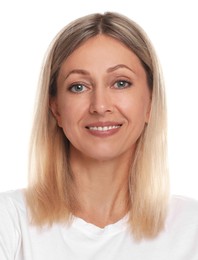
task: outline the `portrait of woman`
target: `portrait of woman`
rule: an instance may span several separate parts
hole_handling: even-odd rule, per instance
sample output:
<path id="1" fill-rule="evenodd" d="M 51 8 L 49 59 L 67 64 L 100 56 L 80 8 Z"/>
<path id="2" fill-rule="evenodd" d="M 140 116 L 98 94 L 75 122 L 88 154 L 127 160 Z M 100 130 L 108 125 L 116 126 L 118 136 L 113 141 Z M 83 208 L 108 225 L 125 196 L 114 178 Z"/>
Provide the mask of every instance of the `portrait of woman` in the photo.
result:
<path id="1" fill-rule="evenodd" d="M 78 18 L 67 25 L 59 32 L 50 45 L 42 67 L 31 140 L 29 168 L 29 181 L 27 189 L 1 193 L 0 198 L 0 260 L 22 260 L 61 259 L 76 260 L 102 259 L 113 260 L 119 259 L 176 260 L 198 260 L 198 201 L 177 196 L 170 196 L 167 160 L 167 119 L 166 98 L 162 72 L 154 49 L 146 33 L 138 24 L 122 14 L 107 11 L 105 14 L 95 13 Z"/>

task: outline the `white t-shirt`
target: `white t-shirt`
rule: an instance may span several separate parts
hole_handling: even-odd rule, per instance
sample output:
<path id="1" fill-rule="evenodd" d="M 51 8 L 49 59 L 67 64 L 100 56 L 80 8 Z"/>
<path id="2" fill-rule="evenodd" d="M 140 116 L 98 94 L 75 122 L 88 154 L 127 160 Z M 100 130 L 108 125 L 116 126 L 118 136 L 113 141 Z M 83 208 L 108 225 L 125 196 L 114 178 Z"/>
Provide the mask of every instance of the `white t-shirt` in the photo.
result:
<path id="1" fill-rule="evenodd" d="M 24 201 L 23 195 L 21 191 L 13 191 L 0 194 L 0 260 L 130 260 L 198 260 L 198 202 L 193 200 L 177 196 L 171 199 L 169 213 L 166 222 L 165 228 L 158 237 L 152 240 L 144 240 L 136 242 L 128 230 L 127 221 L 126 217 L 117 222 L 102 229 L 94 225 L 88 223 L 76 217 L 70 226 L 56 223 L 50 228 L 39 229 L 35 226 L 31 226 L 28 222 L 26 208 Z"/>

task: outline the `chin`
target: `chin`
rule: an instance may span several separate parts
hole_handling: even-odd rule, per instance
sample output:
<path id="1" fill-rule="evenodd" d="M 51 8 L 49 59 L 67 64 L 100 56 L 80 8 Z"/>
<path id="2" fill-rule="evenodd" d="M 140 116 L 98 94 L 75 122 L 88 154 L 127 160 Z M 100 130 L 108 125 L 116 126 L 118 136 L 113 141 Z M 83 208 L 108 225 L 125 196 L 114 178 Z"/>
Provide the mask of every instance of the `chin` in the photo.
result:
<path id="1" fill-rule="evenodd" d="M 93 153 L 88 155 L 89 158 L 96 161 L 100 162 L 104 162 L 111 161 L 117 159 L 122 155 L 120 154 L 112 154 L 112 151 L 106 154 L 103 153 L 101 154 L 96 153 L 96 154 Z"/>

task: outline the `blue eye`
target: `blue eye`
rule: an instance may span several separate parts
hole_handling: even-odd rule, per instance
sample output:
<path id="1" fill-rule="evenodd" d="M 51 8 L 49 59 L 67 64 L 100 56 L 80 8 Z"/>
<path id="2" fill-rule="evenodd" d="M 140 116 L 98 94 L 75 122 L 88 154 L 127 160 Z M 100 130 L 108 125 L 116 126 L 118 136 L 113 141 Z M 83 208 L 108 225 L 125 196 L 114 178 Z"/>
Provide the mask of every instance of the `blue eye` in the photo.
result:
<path id="1" fill-rule="evenodd" d="M 78 93 L 86 91 L 87 88 L 82 84 L 73 84 L 69 89 L 71 92 Z"/>
<path id="2" fill-rule="evenodd" d="M 127 81 L 123 80 L 121 80 L 117 81 L 114 85 L 114 87 L 119 89 L 126 88 L 132 85 L 131 84 L 131 83 Z"/>

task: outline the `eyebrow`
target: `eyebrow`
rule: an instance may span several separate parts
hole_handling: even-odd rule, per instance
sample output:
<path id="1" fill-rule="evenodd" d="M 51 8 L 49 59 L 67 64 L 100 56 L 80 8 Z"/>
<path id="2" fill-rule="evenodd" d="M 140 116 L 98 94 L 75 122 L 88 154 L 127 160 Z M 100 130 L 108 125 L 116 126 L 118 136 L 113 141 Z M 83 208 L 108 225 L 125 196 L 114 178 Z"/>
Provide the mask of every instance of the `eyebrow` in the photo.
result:
<path id="1" fill-rule="evenodd" d="M 88 71 L 80 69 L 76 69 L 72 70 L 66 75 L 64 79 L 66 80 L 71 74 L 77 74 L 86 75 L 90 75 L 90 73 Z"/>
<path id="2" fill-rule="evenodd" d="M 135 73 L 131 68 L 124 64 L 118 64 L 118 65 L 108 68 L 107 72 L 112 72 L 120 68 L 125 68 L 129 70 L 134 73 Z"/>
<path id="3" fill-rule="evenodd" d="M 88 71 L 81 69 L 73 69 L 75 70 L 71 70 L 65 77 L 64 80 L 65 80 L 72 74 L 79 74 L 87 76 L 91 75 L 90 74 Z M 108 68 L 107 71 L 109 73 L 121 68 L 125 68 L 129 70 L 135 74 L 135 73 L 131 68 L 124 64 L 118 64 L 118 65 Z"/>

